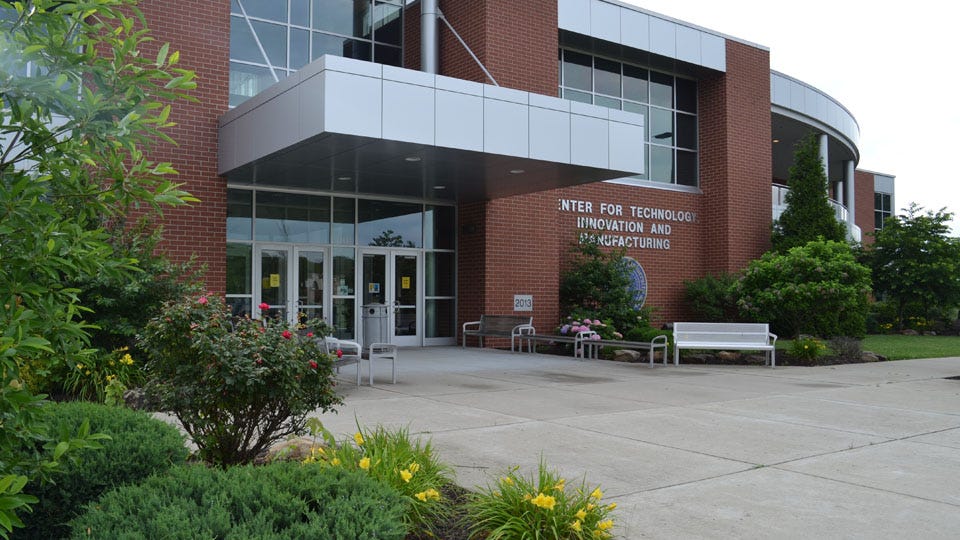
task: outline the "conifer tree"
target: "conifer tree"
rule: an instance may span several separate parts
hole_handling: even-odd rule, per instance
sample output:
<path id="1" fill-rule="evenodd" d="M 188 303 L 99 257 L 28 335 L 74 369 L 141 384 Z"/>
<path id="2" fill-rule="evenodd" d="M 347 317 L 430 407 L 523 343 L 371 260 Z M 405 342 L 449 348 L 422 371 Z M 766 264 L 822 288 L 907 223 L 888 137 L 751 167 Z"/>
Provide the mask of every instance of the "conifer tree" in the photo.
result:
<path id="1" fill-rule="evenodd" d="M 829 203 L 827 195 L 827 180 L 819 154 L 819 142 L 812 133 L 799 142 L 796 147 L 794 163 L 789 172 L 789 192 L 786 197 L 787 207 L 781 216 L 774 224 L 772 239 L 773 250 L 780 253 L 786 253 L 790 248 L 804 245 L 819 238 L 842 242 L 846 240 L 846 226 L 837 220 L 833 208 Z"/>

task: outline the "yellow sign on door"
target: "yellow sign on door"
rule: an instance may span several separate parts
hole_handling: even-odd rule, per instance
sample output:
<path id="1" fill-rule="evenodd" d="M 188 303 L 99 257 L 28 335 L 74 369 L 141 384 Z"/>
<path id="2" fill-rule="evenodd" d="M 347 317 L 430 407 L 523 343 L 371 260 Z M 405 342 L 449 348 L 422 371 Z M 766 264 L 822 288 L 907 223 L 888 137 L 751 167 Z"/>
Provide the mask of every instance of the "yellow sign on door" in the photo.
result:
<path id="1" fill-rule="evenodd" d="M 409 276 L 402 276 L 401 279 L 401 288 L 404 289 L 410 289 L 411 284 L 411 280 Z"/>
<path id="2" fill-rule="evenodd" d="M 272 288 L 281 286 L 280 285 L 280 275 L 278 274 L 270 274 L 270 287 Z"/>

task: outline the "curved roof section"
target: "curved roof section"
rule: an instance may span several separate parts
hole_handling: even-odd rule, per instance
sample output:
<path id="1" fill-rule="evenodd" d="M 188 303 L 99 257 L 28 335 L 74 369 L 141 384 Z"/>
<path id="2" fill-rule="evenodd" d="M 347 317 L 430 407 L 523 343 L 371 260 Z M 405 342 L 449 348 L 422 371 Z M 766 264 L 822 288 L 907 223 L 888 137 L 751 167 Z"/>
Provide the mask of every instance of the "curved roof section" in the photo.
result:
<path id="1" fill-rule="evenodd" d="M 856 156 L 859 156 L 860 127 L 854 116 L 838 101 L 822 91 L 808 84 L 781 73 L 771 70 L 771 99 L 773 112 L 786 115 L 820 129 L 844 142 Z"/>

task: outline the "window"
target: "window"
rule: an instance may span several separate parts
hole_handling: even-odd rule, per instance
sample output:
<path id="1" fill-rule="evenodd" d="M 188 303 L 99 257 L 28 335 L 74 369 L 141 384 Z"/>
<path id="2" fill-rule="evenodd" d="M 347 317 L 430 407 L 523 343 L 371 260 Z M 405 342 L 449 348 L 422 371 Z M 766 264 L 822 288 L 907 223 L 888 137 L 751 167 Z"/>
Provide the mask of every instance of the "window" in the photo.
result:
<path id="1" fill-rule="evenodd" d="M 239 104 L 323 55 L 328 54 L 398 66 L 402 66 L 403 0 L 231 0 L 230 76 L 230 107 Z"/>
<path id="2" fill-rule="evenodd" d="M 892 195 L 885 193 L 875 193 L 875 229 L 879 230 L 883 229 L 884 222 L 887 218 L 892 217 Z"/>
<path id="3" fill-rule="evenodd" d="M 697 83 L 693 80 L 635 65 L 566 49 L 559 49 L 560 85 L 559 95 L 565 99 L 641 114 L 645 117 L 646 130 L 644 148 L 647 173 L 636 178 L 644 180 L 690 186 L 698 186 L 698 163 Z"/>

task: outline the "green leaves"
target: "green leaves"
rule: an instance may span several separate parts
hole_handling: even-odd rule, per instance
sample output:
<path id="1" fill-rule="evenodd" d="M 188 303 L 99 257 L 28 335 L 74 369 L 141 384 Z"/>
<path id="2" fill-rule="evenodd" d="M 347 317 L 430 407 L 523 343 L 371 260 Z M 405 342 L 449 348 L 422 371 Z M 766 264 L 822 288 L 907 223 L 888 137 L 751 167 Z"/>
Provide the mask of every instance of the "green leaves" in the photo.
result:
<path id="1" fill-rule="evenodd" d="M 22 2 L 0 1 L 0 122 L 0 290 L 0 419 L 0 479 L 15 478 L 0 488 L 0 537 L 20 523 L 16 515 L 33 501 L 18 494 L 20 478 L 35 481 L 56 470 L 58 461 L 78 448 L 95 446 L 98 436 L 82 431 L 76 436 L 50 444 L 39 414 L 43 401 L 23 383 L 21 371 L 28 368 L 33 375 L 48 373 L 88 355 L 89 327 L 82 319 L 88 309 L 79 303 L 78 290 L 68 285 L 95 276 L 121 276 L 132 272 L 135 262 L 114 252 L 104 226 L 122 221 L 129 209 L 142 207 L 150 210 L 197 201 L 166 178 L 176 173 L 169 163 L 154 163 L 147 152 L 158 141 L 172 142 L 163 130 L 170 126 L 171 107 L 196 86 L 192 71 L 171 67 L 180 57 L 161 44 L 156 57 L 148 58 L 141 51 L 152 41 L 133 0 L 34 0 Z"/>

